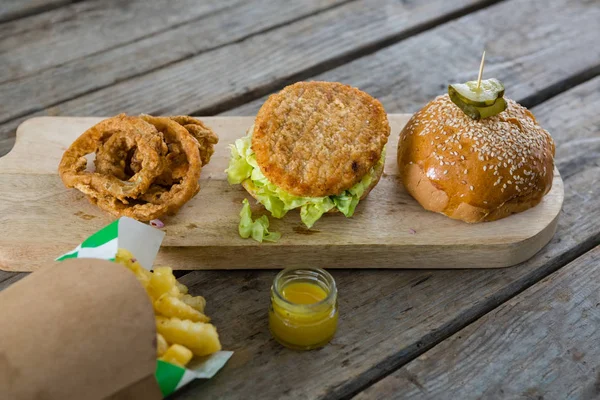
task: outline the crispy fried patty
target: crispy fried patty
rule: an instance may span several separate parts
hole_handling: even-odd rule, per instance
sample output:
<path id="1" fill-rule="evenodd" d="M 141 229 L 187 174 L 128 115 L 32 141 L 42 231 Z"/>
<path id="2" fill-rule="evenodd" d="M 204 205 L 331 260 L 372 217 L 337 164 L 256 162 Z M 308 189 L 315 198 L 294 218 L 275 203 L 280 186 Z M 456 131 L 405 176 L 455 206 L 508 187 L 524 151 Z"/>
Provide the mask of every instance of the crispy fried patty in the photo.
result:
<path id="1" fill-rule="evenodd" d="M 389 136 L 390 129 L 386 114 L 380 102 L 369 95 L 353 87 L 333 82 L 298 82 L 269 97 L 257 114 L 252 142 L 252 147 L 261 171 L 276 186 L 296 196 L 315 197 L 336 195 L 358 183 L 378 161 Z"/>

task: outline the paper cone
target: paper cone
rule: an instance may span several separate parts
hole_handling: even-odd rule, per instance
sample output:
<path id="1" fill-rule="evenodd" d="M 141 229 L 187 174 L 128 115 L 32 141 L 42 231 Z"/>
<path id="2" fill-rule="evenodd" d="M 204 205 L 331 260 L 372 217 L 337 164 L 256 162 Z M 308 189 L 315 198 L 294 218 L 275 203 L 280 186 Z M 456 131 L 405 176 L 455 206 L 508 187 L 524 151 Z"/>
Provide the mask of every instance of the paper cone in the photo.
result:
<path id="1" fill-rule="evenodd" d="M 114 261 L 119 248 L 129 250 L 146 270 L 151 270 L 155 259 L 165 234 L 159 230 L 130 218 L 122 217 L 95 233 L 71 251 L 57 258 L 58 261 L 73 259 L 86 259 L 93 258 Z M 183 368 L 160 360 L 156 362 L 155 378 L 158 382 L 162 395 L 167 396 L 195 379 L 210 379 L 223 367 L 233 353 L 229 351 L 220 351 L 209 356 L 195 359 L 187 366 L 190 368 Z"/>
<path id="2" fill-rule="evenodd" d="M 132 273 L 122 266 L 107 261 L 91 259 L 73 259 L 49 265 L 0 292 L 0 306 L 3 311 L 0 315 L 0 392 L 3 399 L 118 399 L 133 398 L 158 399 L 163 398 L 154 377 L 156 362 L 154 313 L 145 291 Z"/>

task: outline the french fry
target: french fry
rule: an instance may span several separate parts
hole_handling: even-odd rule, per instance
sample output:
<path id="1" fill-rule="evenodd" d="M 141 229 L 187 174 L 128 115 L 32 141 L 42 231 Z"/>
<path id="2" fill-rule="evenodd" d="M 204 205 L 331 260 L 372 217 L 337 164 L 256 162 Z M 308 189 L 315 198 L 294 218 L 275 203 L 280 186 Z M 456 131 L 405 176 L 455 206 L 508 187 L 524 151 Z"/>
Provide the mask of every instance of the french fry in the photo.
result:
<path id="1" fill-rule="evenodd" d="M 177 287 L 180 293 L 181 294 L 183 295 L 188 293 L 188 287 L 183 284 L 177 281 L 176 284 Z"/>
<path id="2" fill-rule="evenodd" d="M 123 265 L 132 271 L 143 286 L 143 287 L 147 289 L 151 275 L 151 272 L 143 268 L 141 265 L 130 252 L 124 249 L 118 249 L 115 261 Z"/>
<path id="3" fill-rule="evenodd" d="M 165 293 L 171 293 L 175 295 L 177 294 L 176 278 L 174 276 L 170 267 L 156 267 L 150 278 L 148 288 L 147 288 L 150 295 L 154 300 L 156 300 Z"/>
<path id="4" fill-rule="evenodd" d="M 210 320 L 206 315 L 187 304 L 180 299 L 172 296 L 168 293 L 166 293 L 154 302 L 154 309 L 159 314 L 166 317 L 173 317 L 181 319 L 188 320 L 195 322 L 209 322 Z"/>
<path id="5" fill-rule="evenodd" d="M 199 322 L 194 322 L 187 320 L 182 320 L 175 318 L 169 318 L 157 315 L 156 320 L 157 331 L 170 343 L 175 343 L 180 344 L 190 349 L 195 356 L 203 356 L 211 354 L 222 349 L 220 344 L 216 328 L 211 324 Z"/>
<path id="6" fill-rule="evenodd" d="M 181 345 L 177 344 L 172 344 L 166 351 L 159 359 L 179 366 L 184 367 L 190 362 L 193 357 L 193 354 L 191 350 Z"/>
<path id="7" fill-rule="evenodd" d="M 167 350 L 169 346 L 168 346 L 167 342 L 163 336 L 161 334 L 157 333 L 157 357 L 161 357 Z"/>
<path id="8" fill-rule="evenodd" d="M 206 304 L 206 300 L 201 296 L 192 296 L 188 294 L 185 294 L 180 297 L 181 301 L 202 313 L 204 313 L 205 306 Z"/>
<path id="9" fill-rule="evenodd" d="M 208 323 L 211 319 L 204 314 L 206 300 L 201 296 L 189 295 L 187 286 L 177 281 L 170 267 L 156 267 L 153 272 L 146 270 L 135 258 L 130 252 L 120 248 L 114 260 L 132 271 L 146 290 L 154 309 L 157 331 L 156 350 L 158 359 L 184 367 L 189 363 L 193 356 L 206 356 L 222 349 L 216 328 Z"/>

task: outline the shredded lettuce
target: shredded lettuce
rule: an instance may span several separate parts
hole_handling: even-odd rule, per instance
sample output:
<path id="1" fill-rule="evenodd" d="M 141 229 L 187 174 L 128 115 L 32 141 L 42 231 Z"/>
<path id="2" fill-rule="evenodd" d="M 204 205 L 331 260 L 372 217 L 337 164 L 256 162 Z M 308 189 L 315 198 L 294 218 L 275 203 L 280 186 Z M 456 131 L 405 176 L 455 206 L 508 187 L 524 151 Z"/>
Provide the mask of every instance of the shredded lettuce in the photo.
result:
<path id="1" fill-rule="evenodd" d="M 279 232 L 268 232 L 269 224 L 268 216 L 264 215 L 253 221 L 250 206 L 248 200 L 244 198 L 242 209 L 240 213 L 240 221 L 238 229 L 239 233 L 242 238 L 247 238 L 251 237 L 255 240 L 262 243 L 264 241 L 274 242 L 280 239 L 281 235 Z"/>
<path id="2" fill-rule="evenodd" d="M 295 196 L 279 188 L 273 184 L 263 175 L 256 161 L 255 155 L 251 148 L 251 139 L 253 130 L 251 126 L 246 136 L 236 140 L 234 145 L 230 145 L 231 151 L 231 156 L 227 170 L 229 184 L 239 184 L 244 183 L 255 195 L 258 201 L 270 211 L 273 217 L 282 218 L 291 209 L 300 208 L 300 216 L 303 223 L 309 228 L 325 213 L 335 207 L 347 217 L 352 217 L 361 197 L 373 181 L 375 168 L 380 167 L 386 157 L 384 152 L 377 165 L 359 182 L 351 188 L 338 195 L 319 197 L 301 197 Z"/>

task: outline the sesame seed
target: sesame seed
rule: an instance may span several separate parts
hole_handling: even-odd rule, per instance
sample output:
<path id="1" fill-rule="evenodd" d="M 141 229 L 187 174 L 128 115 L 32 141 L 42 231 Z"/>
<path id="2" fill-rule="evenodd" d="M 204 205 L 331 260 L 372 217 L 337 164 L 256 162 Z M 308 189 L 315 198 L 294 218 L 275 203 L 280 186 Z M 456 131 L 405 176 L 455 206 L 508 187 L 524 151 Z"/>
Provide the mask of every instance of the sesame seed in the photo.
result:
<path id="1" fill-rule="evenodd" d="M 487 169 L 487 165 L 484 165 L 483 167 L 483 171 L 486 171 Z"/>
<path id="2" fill-rule="evenodd" d="M 448 170 L 445 170 L 443 173 L 445 176 L 448 172 Z"/>
<path id="3" fill-rule="evenodd" d="M 471 184 L 470 189 L 472 192 L 474 189 L 474 188 Z"/>
<path id="4" fill-rule="evenodd" d="M 501 118 L 497 116 L 477 121 L 467 118 L 462 111 L 451 102 L 448 95 L 442 95 L 420 112 L 422 116 L 427 116 L 425 126 L 418 134 L 432 133 L 437 134 L 436 140 L 442 138 L 446 142 L 434 143 L 439 149 L 450 150 L 455 146 L 462 150 L 464 146 L 462 142 L 468 140 L 469 153 L 475 153 L 479 160 L 483 159 L 488 170 L 498 171 L 498 167 L 505 167 L 510 174 L 512 182 L 520 182 L 514 175 L 516 171 L 530 165 L 540 169 L 546 166 L 546 161 L 552 158 L 549 150 L 552 140 L 548 133 L 526 114 L 526 110 L 511 100 L 507 99 L 507 107 Z M 522 174 L 528 178 L 519 185 L 527 185 L 529 180 L 534 180 L 537 174 L 528 172 Z M 448 152 L 455 157 L 465 160 L 464 156 L 455 151 Z M 436 115 L 443 115 L 442 119 L 437 120 L 430 118 Z M 499 164 L 491 165 L 496 158 Z M 543 176 L 551 171 L 545 170 Z M 410 133 L 415 132 L 411 126 Z"/>

